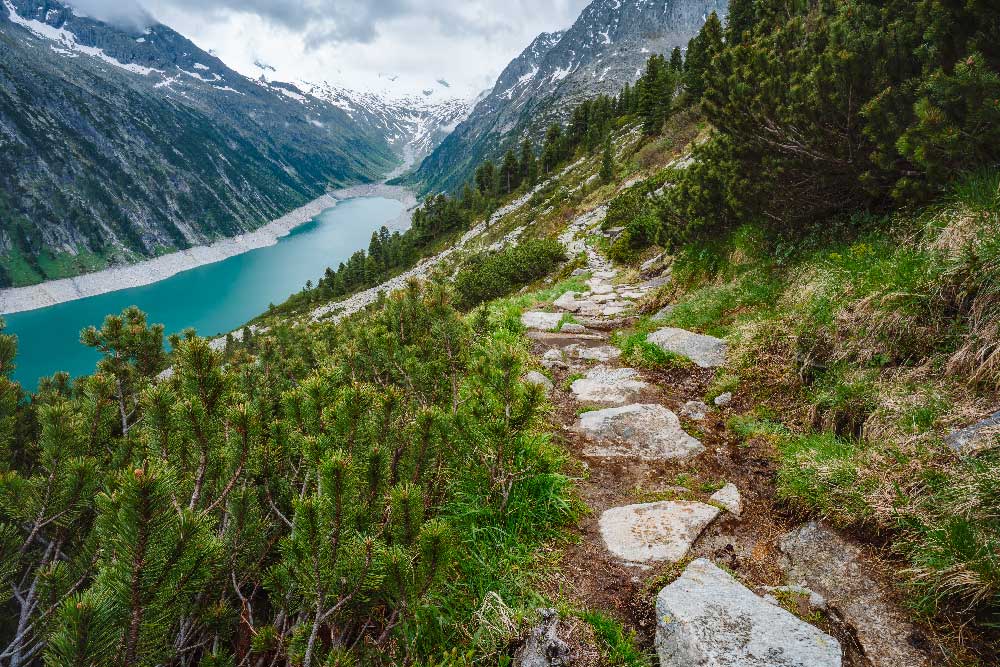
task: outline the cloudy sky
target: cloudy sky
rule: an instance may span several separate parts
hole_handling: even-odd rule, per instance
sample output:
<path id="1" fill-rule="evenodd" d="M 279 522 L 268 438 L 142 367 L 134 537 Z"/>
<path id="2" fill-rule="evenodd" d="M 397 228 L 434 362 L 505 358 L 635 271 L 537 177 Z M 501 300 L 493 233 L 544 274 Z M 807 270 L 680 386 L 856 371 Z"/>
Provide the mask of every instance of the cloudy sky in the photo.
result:
<path id="1" fill-rule="evenodd" d="M 405 90 L 410 93 L 442 86 L 434 82 L 441 78 L 449 83 L 453 93 L 469 97 L 491 86 L 502 68 L 541 32 L 568 28 L 590 0 L 69 0 L 72 5 L 90 15 L 119 22 L 143 22 L 145 13 L 181 32 L 203 48 L 212 50 L 231 67 L 254 77 L 261 73 L 257 61 L 274 67 L 280 79 L 324 80 L 357 88 Z M 388 77 L 399 77 L 392 84 Z"/>

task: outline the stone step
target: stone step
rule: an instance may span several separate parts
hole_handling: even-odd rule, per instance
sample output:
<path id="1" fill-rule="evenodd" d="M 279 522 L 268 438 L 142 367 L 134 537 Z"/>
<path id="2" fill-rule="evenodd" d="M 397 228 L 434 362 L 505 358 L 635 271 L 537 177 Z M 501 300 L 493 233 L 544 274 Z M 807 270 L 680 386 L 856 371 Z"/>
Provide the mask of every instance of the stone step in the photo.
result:
<path id="1" fill-rule="evenodd" d="M 586 376 L 573 382 L 570 389 L 578 402 L 586 404 L 600 404 L 621 405 L 629 403 L 645 390 L 649 388 L 648 384 L 639 379 L 639 374 L 635 369 L 623 368 L 612 369 L 602 365 L 594 368 L 587 372 Z"/>
<path id="2" fill-rule="evenodd" d="M 584 449 L 584 455 L 604 458 L 619 457 L 633 457 L 647 460 L 686 459 L 697 455 L 705 449 L 701 442 L 684 431 L 676 414 L 661 405 L 653 404 L 634 404 L 625 406 L 583 413 L 574 428 L 590 441 Z"/>
<path id="3" fill-rule="evenodd" d="M 660 562 L 678 562 L 686 556 L 691 546 L 720 513 L 718 507 L 695 501 L 664 501 L 652 503 L 632 505 L 610 509 L 602 513 L 599 522 L 600 531 L 606 547 L 615 557 L 630 565 L 641 565 Z"/>
<path id="4" fill-rule="evenodd" d="M 842 651 L 837 640 L 781 608 L 771 604 L 751 591 L 708 560 L 698 559 L 691 563 L 678 579 L 660 591 L 656 601 L 657 627 L 655 643 L 661 667 L 691 667 L 695 665 L 754 667 L 841 667 Z"/>
<path id="5" fill-rule="evenodd" d="M 526 329 L 541 331 L 555 331 L 564 318 L 563 313 L 552 313 L 544 312 L 530 311 L 524 313 L 521 318 L 521 322 Z"/>
<path id="6" fill-rule="evenodd" d="M 584 345 L 577 344 L 573 344 L 563 348 L 564 353 L 572 357 L 582 360 L 590 361 L 607 362 L 620 357 L 622 353 L 620 349 L 614 346 L 606 345 L 595 347 L 588 347 Z"/>
<path id="7" fill-rule="evenodd" d="M 726 342 L 720 339 L 675 328 L 664 328 L 647 336 L 647 342 L 657 345 L 662 350 L 686 357 L 702 368 L 715 368 L 725 364 L 728 347 Z"/>

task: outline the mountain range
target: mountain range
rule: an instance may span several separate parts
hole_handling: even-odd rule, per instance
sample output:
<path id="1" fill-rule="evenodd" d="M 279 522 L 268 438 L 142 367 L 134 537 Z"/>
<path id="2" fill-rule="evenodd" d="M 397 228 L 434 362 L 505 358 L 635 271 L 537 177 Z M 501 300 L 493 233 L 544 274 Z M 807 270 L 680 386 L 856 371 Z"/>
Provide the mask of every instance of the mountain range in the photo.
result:
<path id="1" fill-rule="evenodd" d="M 650 55 L 656 53 L 669 54 L 674 47 L 685 48 L 713 11 L 724 17 L 728 7 L 728 0 L 594 0 L 581 14 L 574 24 L 566 31 L 541 34 L 504 69 L 491 92 L 475 106 L 469 117 L 448 136 L 407 180 L 425 192 L 455 190 L 468 179 L 477 165 L 487 158 L 500 158 L 506 150 L 528 136 L 539 143 L 549 123 L 566 120 L 577 103 L 600 94 L 616 95 L 625 84 L 636 81 Z"/>
<path id="2" fill-rule="evenodd" d="M 380 179 L 423 157 L 469 110 L 462 100 L 388 100 L 319 84 L 285 83 L 245 77 L 170 28 L 156 23 L 145 28 L 113 25 L 74 13 L 70 7 L 54 0 L 1 0 L 0 5 L 0 286 L 29 284 L 134 261 L 253 230 L 335 187 Z"/>

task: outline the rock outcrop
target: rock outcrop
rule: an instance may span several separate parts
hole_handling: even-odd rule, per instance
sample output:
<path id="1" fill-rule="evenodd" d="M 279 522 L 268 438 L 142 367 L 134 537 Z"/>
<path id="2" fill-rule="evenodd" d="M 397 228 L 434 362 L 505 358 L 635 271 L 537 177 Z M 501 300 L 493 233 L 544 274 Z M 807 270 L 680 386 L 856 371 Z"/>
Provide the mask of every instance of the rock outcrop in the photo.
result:
<path id="1" fill-rule="evenodd" d="M 714 368 L 725 364 L 728 349 L 726 342 L 720 339 L 690 332 L 682 329 L 672 328 L 665 328 L 650 334 L 647 338 L 647 342 L 654 344 L 664 351 L 686 357 L 702 368 Z"/>
<path id="2" fill-rule="evenodd" d="M 664 501 L 653 503 L 632 505 L 610 509 L 604 512 L 599 521 L 601 534 L 607 548 L 616 557 L 629 564 L 641 564 L 667 561 L 676 562 L 684 558 L 693 544 L 705 529 L 718 515 L 720 510 L 714 506 L 692 501 Z"/>

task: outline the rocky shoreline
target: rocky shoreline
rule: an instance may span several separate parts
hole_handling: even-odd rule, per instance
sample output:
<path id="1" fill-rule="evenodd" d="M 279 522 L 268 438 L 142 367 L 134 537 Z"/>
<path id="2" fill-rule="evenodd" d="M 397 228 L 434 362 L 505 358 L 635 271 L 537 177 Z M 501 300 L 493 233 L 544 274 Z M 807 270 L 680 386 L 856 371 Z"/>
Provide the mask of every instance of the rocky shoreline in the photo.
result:
<path id="1" fill-rule="evenodd" d="M 379 184 L 365 184 L 330 192 L 254 231 L 203 246 L 197 246 L 131 265 L 111 268 L 75 277 L 50 281 L 35 285 L 0 290 L 0 313 L 8 314 L 38 309 L 69 301 L 151 284 L 165 279 L 184 271 L 220 261 L 253 250 L 273 245 L 292 231 L 343 200 L 360 197 L 380 196 L 402 202 L 407 208 L 391 225 L 405 224 L 417 202 L 413 193 L 404 187 Z"/>

